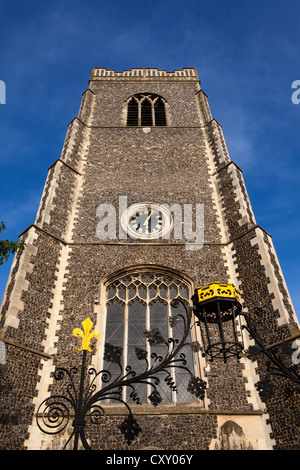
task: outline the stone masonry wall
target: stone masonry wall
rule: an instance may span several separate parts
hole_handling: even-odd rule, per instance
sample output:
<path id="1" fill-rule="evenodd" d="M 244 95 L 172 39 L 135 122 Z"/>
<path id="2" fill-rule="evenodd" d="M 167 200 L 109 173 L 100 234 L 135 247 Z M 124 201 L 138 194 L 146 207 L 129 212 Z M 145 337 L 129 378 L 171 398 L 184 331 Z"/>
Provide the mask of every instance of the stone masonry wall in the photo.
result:
<path id="1" fill-rule="evenodd" d="M 223 211 L 228 231 L 229 244 L 237 278 L 237 285 L 242 294 L 244 308 L 252 314 L 252 318 L 264 343 L 268 345 L 289 337 L 291 333 L 291 325 L 299 327 L 277 259 L 270 235 L 257 225 L 250 204 L 240 169 L 232 164 L 223 167 L 218 172 L 218 187 L 222 200 Z M 272 428 L 272 438 L 276 441 L 275 449 L 299 449 L 299 414 L 294 411 L 299 401 L 297 394 L 285 392 L 287 385 L 286 379 L 271 377 L 273 394 L 266 401 L 266 410 L 268 414 L 268 420 Z M 266 360 L 260 356 L 257 360 L 257 371 L 262 380 L 266 377 Z M 258 317 L 253 314 L 256 307 L 262 308 L 262 312 Z M 291 404 L 287 406 L 287 399 Z"/>
<path id="2" fill-rule="evenodd" d="M 6 367 L 7 383 L 14 383 L 14 391 L 6 389 L 2 399 L 7 411 L 13 402 L 16 414 L 5 421 L 1 436 L 3 448 L 41 448 L 43 440 L 34 423 L 34 410 L 53 388 L 53 371 L 55 366 L 78 366 L 79 357 L 72 331 L 88 316 L 97 324 L 98 308 L 101 283 L 106 277 L 123 268 L 142 265 L 161 266 L 179 271 L 192 280 L 195 286 L 206 285 L 210 282 L 237 282 L 247 309 L 263 299 L 268 308 L 266 324 L 271 325 L 272 338 L 278 337 L 278 318 L 282 327 L 279 338 L 287 334 L 286 319 L 294 319 L 285 285 L 268 238 L 256 240 L 261 232 L 255 221 L 240 169 L 230 161 L 221 127 L 211 116 L 206 97 L 192 71 L 158 79 L 151 71 L 151 79 L 130 79 L 125 75 L 102 78 L 93 73 L 89 88 L 83 95 L 78 117 L 70 123 L 60 158 L 50 167 L 36 222 L 24 234 L 31 240 L 24 253 L 15 262 L 2 308 L 1 326 L 7 340 L 18 342 L 29 349 L 18 354 L 9 351 L 10 368 Z M 147 415 L 140 418 L 145 430 L 135 445 L 137 449 L 155 446 L 155 428 L 167 434 L 163 449 L 207 449 L 217 434 L 217 412 L 249 415 L 263 412 L 250 378 L 250 367 L 245 360 L 240 362 L 233 359 L 226 364 L 212 364 L 202 371 L 208 384 L 205 414 L 188 414 L 188 408 L 179 415 L 168 413 L 161 416 Z M 128 205 L 148 201 L 160 204 L 204 204 L 204 246 L 198 250 L 186 250 L 186 238 L 145 242 L 120 238 L 101 240 L 97 235 L 97 209 L 101 203 L 113 203 L 118 218 L 119 196 L 126 196 Z M 150 92 L 163 96 L 167 103 L 169 127 L 143 129 L 126 127 L 126 100 L 134 93 Z M 278 446 L 287 446 L 287 432 L 295 432 L 295 422 L 287 418 L 277 396 L 269 407 L 273 436 Z M 89 437 L 94 447 L 110 449 L 127 448 L 116 433 L 116 424 L 119 418 L 111 415 L 100 432 L 91 428 Z M 271 284 L 262 252 L 264 246 L 273 266 Z M 274 303 L 276 285 L 280 293 L 280 306 Z M 264 373 L 264 365 L 258 364 L 257 374 Z M 23 407 L 26 411 L 21 417 L 16 417 Z M 276 406 L 280 408 L 279 418 L 275 417 Z M 20 373 L 14 376 L 13 363 Z M 19 366 L 24 361 L 24 370 Z"/>
<path id="3" fill-rule="evenodd" d="M 216 213 L 207 161 L 208 157 L 203 132 L 199 126 L 199 117 L 195 95 L 198 90 L 198 84 L 154 84 L 148 85 L 136 83 L 91 83 L 90 87 L 95 94 L 90 130 L 82 192 L 78 205 L 72 236 L 73 247 L 69 255 L 65 287 L 63 294 L 64 313 L 58 335 L 56 363 L 61 365 L 76 364 L 76 352 L 72 349 L 75 341 L 70 340 L 70 332 L 89 315 L 93 322 L 98 322 L 92 306 L 99 295 L 99 286 L 102 279 L 120 269 L 140 265 L 156 265 L 178 270 L 193 279 L 196 285 L 205 285 L 213 280 L 227 283 L 229 276 L 221 246 L 220 222 Z M 162 240 L 150 243 L 131 240 L 99 240 L 96 233 L 97 221 L 96 211 L 99 204 L 109 202 L 114 205 L 118 217 L 119 196 L 126 196 L 128 204 L 149 201 L 157 203 L 204 204 L 205 246 L 197 251 L 186 250 L 183 240 Z M 243 365 L 233 360 L 226 365 L 218 365 L 218 375 L 213 369 L 207 374 L 210 409 L 252 412 L 253 408 L 248 399 L 249 393 L 245 387 L 246 380 L 243 374 Z M 170 128 L 154 128 L 146 132 L 141 128 L 124 128 L 124 114 L 120 113 L 129 96 L 140 91 L 145 91 L 162 95 L 168 101 Z M 207 422 L 206 442 L 189 444 L 201 448 L 208 448 L 209 442 L 216 434 L 216 421 L 210 418 Z M 108 429 L 105 440 L 105 448 L 115 448 L 114 440 L 115 430 L 107 423 Z M 200 432 L 203 419 L 192 416 L 188 418 L 189 426 Z M 149 432 L 143 438 L 143 445 L 154 445 Z M 102 445 L 96 434 L 92 437 L 95 447 Z M 176 419 L 170 416 L 159 420 L 170 424 Z M 188 419 L 182 416 L 182 422 Z"/>

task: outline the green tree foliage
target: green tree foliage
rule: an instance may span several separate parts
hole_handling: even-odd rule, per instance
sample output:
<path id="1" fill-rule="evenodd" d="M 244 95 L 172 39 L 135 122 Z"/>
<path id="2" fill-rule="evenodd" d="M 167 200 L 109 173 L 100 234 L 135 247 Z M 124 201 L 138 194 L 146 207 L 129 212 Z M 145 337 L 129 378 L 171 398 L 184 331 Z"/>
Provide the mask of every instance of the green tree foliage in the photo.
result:
<path id="1" fill-rule="evenodd" d="M 21 242 L 17 242 L 6 240 L 0 240 L 0 265 L 2 265 L 4 261 L 7 261 L 10 254 L 13 254 L 20 250 L 21 252 L 25 247 L 25 242 L 19 241 Z M 5 222 L 0 222 L 0 233 L 4 231 L 6 227 L 4 223 Z"/>

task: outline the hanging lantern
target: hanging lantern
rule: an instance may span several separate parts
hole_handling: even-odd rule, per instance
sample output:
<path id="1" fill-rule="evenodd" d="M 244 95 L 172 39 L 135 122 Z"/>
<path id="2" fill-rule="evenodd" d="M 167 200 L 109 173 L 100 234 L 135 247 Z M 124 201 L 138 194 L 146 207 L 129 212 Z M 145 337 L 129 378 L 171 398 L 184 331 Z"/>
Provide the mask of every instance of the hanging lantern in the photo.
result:
<path id="1" fill-rule="evenodd" d="M 240 358 L 244 347 L 242 340 L 239 339 L 241 334 L 237 325 L 240 321 L 240 315 L 242 308 L 239 300 L 240 294 L 233 284 L 222 284 L 215 282 L 211 282 L 208 286 L 197 288 L 192 298 L 194 306 L 193 310 L 199 321 L 203 345 L 203 356 L 209 356 L 210 361 L 217 359 L 222 359 L 226 363 L 228 358 L 233 357 Z"/>

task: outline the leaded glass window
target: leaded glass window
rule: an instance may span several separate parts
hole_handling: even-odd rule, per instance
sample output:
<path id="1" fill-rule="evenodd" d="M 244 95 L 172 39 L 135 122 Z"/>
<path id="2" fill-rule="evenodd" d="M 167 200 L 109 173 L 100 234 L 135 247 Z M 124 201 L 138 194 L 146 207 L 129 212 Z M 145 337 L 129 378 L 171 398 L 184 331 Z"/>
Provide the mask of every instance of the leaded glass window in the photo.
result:
<path id="1" fill-rule="evenodd" d="M 181 340 L 183 334 L 183 328 L 182 324 L 171 327 L 169 320 L 170 315 L 180 313 L 178 308 L 175 313 L 171 306 L 171 300 L 179 298 L 188 303 L 191 296 L 191 286 L 186 280 L 175 275 L 157 271 L 148 270 L 132 272 L 122 275 L 112 280 L 106 284 L 106 318 L 105 343 L 114 346 L 114 352 L 122 357 L 122 367 L 124 372 L 128 364 L 139 374 L 145 370 L 145 363 L 137 357 L 136 348 L 147 352 L 147 357 L 149 361 L 152 353 L 164 356 L 166 349 L 166 344 L 150 345 L 144 331 L 157 328 L 166 341 L 170 338 Z M 181 403 L 194 401 L 195 397 L 187 391 L 187 386 L 190 376 L 188 372 L 180 369 L 171 369 L 171 378 L 169 375 L 168 381 L 173 383 L 173 387 L 169 386 L 165 379 L 167 378 L 165 373 L 160 373 L 160 380 L 159 391 L 164 403 Z M 151 385 L 140 384 L 135 388 L 141 403 L 150 403 L 148 398 L 152 391 Z M 106 354 L 103 367 L 110 372 L 113 381 L 120 373 L 120 365 L 115 361 L 109 359 Z M 186 366 L 194 375 L 195 367 L 193 354 L 190 346 L 185 346 L 182 350 L 186 355 L 187 362 Z M 130 404 L 134 401 L 130 395 L 131 389 L 123 390 L 123 399 Z"/>

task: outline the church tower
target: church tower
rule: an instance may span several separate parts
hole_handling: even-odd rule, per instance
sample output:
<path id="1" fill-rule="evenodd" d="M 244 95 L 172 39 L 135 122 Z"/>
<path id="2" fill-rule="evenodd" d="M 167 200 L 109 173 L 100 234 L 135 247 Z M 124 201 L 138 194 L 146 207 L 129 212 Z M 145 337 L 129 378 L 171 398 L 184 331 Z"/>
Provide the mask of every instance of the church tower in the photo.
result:
<path id="1" fill-rule="evenodd" d="M 207 98 L 194 67 L 172 72 L 154 69 L 135 69 L 117 72 L 103 68 L 93 68 L 88 89 L 83 93 L 78 116 L 69 124 L 61 155 L 50 166 L 36 219 L 21 235 L 26 244 L 25 250 L 15 256 L 1 306 L 0 336 L 6 354 L 1 366 L 1 448 L 6 449 L 60 449 L 68 439 L 70 427 L 54 437 L 43 433 L 35 423 L 39 404 L 55 391 L 54 371 L 56 367 L 79 367 L 81 358 L 73 332 L 88 316 L 100 334 L 95 350 L 89 356 L 90 364 L 98 370 L 105 368 L 112 377 L 117 376 L 116 363 L 105 354 L 106 344 L 112 344 L 122 355 L 122 368 L 130 364 L 139 374 L 142 369 L 141 361 L 135 351 L 147 349 L 148 355 L 161 353 L 163 345 L 149 345 L 144 332 L 157 328 L 166 339 L 173 335 L 167 318 L 172 314 L 172 298 L 189 304 L 196 288 L 216 283 L 236 286 L 244 311 L 251 313 L 259 306 L 259 332 L 268 346 L 297 333 L 298 323 L 269 233 L 256 222 L 246 190 L 241 169 L 230 159 L 220 124 L 212 117 Z M 151 386 L 141 383 L 136 390 L 140 404 L 130 392 L 130 387 L 122 391 L 122 400 L 130 405 L 142 431 L 129 447 L 118 427 L 127 413 L 126 406 L 108 399 L 102 405 L 106 412 L 100 425 L 87 429 L 86 435 L 92 449 L 124 449 L 200 450 L 207 449 L 299 449 L 299 394 L 283 392 L 283 378 L 271 377 L 273 392 L 263 399 L 256 385 L 266 378 L 266 359 L 259 354 L 254 360 L 245 353 L 241 357 L 210 361 L 203 348 L 199 327 L 194 326 L 191 335 L 200 347 L 185 350 L 187 367 L 207 384 L 204 398 L 200 399 L 187 390 L 185 371 L 180 369 L 172 371 L 172 386 L 162 379 L 160 386 L 161 403 L 154 407 L 150 400 Z M 254 343 L 245 330 L 237 333 L 245 339 L 245 350 Z"/>

